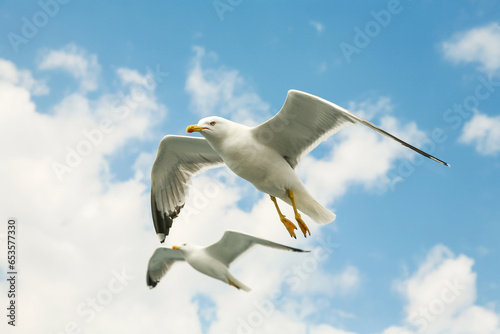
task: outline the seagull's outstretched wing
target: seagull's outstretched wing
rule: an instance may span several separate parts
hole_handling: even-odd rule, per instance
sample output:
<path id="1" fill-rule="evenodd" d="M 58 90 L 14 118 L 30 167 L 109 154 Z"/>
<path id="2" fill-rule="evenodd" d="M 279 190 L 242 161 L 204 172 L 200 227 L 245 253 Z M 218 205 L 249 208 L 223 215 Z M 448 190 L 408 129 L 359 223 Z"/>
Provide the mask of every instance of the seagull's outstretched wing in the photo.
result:
<path id="1" fill-rule="evenodd" d="M 256 139 L 262 143 L 273 148 L 281 154 L 294 169 L 298 161 L 318 145 L 323 140 L 351 124 L 362 124 L 439 163 L 450 166 L 445 162 L 407 143 L 343 108 L 316 96 L 296 90 L 290 90 L 283 106 L 279 113 L 267 121 L 253 128 L 253 133 Z"/>
<path id="2" fill-rule="evenodd" d="M 155 250 L 149 261 L 148 265 L 146 281 L 149 288 L 154 288 L 158 284 L 161 279 L 167 272 L 176 261 L 185 261 L 180 250 L 160 247 Z"/>
<path id="3" fill-rule="evenodd" d="M 221 166 L 223 161 L 219 154 L 215 152 L 204 138 L 197 138 L 182 136 L 169 135 L 164 137 L 160 143 L 156 159 L 153 165 L 151 175 L 151 205 L 154 225 L 157 235 L 162 243 L 168 234 L 173 221 L 177 216 L 184 205 L 186 196 L 188 191 L 188 185 L 192 176 L 206 169 Z"/>
<path id="4" fill-rule="evenodd" d="M 242 233 L 234 231 L 226 231 L 221 239 L 217 243 L 205 248 L 206 253 L 228 266 L 238 257 L 251 247 L 258 244 L 278 249 L 297 252 L 310 252 L 308 251 L 291 247 Z"/>

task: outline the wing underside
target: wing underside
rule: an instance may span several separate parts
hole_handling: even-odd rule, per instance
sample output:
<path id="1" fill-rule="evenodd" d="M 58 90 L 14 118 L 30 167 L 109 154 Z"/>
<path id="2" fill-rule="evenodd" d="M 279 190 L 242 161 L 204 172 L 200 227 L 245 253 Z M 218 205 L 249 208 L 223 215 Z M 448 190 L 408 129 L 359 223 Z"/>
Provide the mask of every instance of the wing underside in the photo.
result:
<path id="1" fill-rule="evenodd" d="M 174 220 L 180 213 L 185 203 L 185 200 L 188 193 L 190 182 L 193 176 L 207 169 L 217 167 L 223 165 L 223 159 L 213 150 L 205 139 L 182 136 L 170 136 L 165 137 L 161 142 L 158 151 L 157 157 L 153 165 L 151 176 L 151 205 L 153 220 L 156 232 L 162 243 L 168 234 Z"/>

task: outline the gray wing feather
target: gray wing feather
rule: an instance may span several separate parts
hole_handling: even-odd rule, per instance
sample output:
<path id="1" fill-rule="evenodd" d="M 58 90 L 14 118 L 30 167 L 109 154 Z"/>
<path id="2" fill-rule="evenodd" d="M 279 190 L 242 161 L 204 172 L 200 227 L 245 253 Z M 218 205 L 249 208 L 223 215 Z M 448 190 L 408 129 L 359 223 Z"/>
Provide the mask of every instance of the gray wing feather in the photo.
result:
<path id="1" fill-rule="evenodd" d="M 161 279 L 167 272 L 176 261 L 184 261 L 182 254 L 179 250 L 170 249 L 161 247 L 162 248 L 157 248 L 151 257 L 148 264 L 147 275 L 146 279 L 149 289 L 154 288 L 158 284 Z"/>
<path id="2" fill-rule="evenodd" d="M 287 95 L 285 102 L 281 109 L 274 117 L 252 129 L 255 138 L 262 143 L 272 147 L 282 155 L 288 161 L 292 168 L 295 168 L 299 160 L 313 149 L 323 140 L 346 127 L 357 122 L 341 110 L 341 108 L 325 100 L 309 94 L 294 90 L 290 90 Z"/>
<path id="3" fill-rule="evenodd" d="M 216 243 L 206 248 L 205 251 L 211 256 L 222 262 L 227 266 L 242 254 L 254 245 L 261 245 L 273 248 L 290 251 L 299 252 L 308 252 L 310 251 L 295 248 L 284 245 L 263 239 L 239 232 L 233 231 L 226 231 L 221 239 Z"/>
<path id="4" fill-rule="evenodd" d="M 295 168 L 299 160 L 317 146 L 321 141 L 352 124 L 362 124 L 437 162 L 449 166 L 448 164 L 428 154 L 381 129 L 371 123 L 335 104 L 313 95 L 295 90 L 290 90 L 282 108 L 274 117 L 252 129 L 254 137 L 260 142 L 273 148 L 277 151 L 287 160 L 291 167 Z"/>
<path id="5" fill-rule="evenodd" d="M 162 236 L 160 240 L 164 241 L 165 236 L 169 234 L 169 230 L 173 221 L 180 212 L 184 205 L 188 190 L 190 180 L 194 175 L 207 169 L 217 167 L 222 165 L 223 161 L 219 154 L 215 152 L 204 138 L 197 138 L 182 136 L 168 135 L 161 140 L 156 159 L 153 165 L 151 175 L 151 205 L 154 225 L 157 234 Z"/>

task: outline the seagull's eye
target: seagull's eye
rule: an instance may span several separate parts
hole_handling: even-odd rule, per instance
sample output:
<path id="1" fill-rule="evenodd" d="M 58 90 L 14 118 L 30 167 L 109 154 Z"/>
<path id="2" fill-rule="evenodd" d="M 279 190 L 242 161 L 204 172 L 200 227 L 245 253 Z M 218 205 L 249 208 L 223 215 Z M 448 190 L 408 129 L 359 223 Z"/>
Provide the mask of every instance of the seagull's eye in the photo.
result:
<path id="1" fill-rule="evenodd" d="M 213 126 L 217 123 L 214 121 L 213 121 L 209 123 L 212 127 Z"/>

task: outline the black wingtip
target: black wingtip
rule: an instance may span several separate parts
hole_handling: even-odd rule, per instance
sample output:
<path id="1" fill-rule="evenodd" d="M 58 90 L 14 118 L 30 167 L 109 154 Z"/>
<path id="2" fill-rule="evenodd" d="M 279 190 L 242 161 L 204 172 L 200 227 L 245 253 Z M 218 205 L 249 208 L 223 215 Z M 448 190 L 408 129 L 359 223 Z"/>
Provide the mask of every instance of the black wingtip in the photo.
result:
<path id="1" fill-rule="evenodd" d="M 294 252 L 306 252 L 308 253 L 312 251 L 310 250 L 305 250 L 296 248 L 292 248 L 290 249 Z"/>
<path id="2" fill-rule="evenodd" d="M 158 283 L 153 280 L 152 279 L 148 274 L 147 277 L 147 284 L 149 288 L 149 289 L 153 289 Z"/>
<path id="3" fill-rule="evenodd" d="M 439 160 L 438 162 L 447 167 L 451 167 L 451 165 L 443 161 L 441 161 Z"/>
<path id="4" fill-rule="evenodd" d="M 172 226 L 173 219 L 176 218 L 183 206 L 178 206 L 175 211 L 169 214 L 163 212 L 157 209 L 156 202 L 152 191 L 151 196 L 151 205 L 153 220 L 155 231 L 161 243 L 163 243 L 168 235 L 169 235 L 169 231 Z"/>
<path id="5" fill-rule="evenodd" d="M 435 157 L 424 152 L 422 152 L 426 154 L 424 154 L 420 153 L 423 155 L 445 166 L 450 167 L 451 167 L 451 165 Z"/>
<path id="6" fill-rule="evenodd" d="M 441 164 L 446 166 L 451 167 L 449 164 L 435 157 L 404 141 L 391 134 L 369 122 L 353 114 L 352 114 L 355 119 L 359 122 L 372 129 L 379 133 L 380 133 L 398 142 L 404 146 L 409 148 L 418 153 L 428 158 Z"/>

